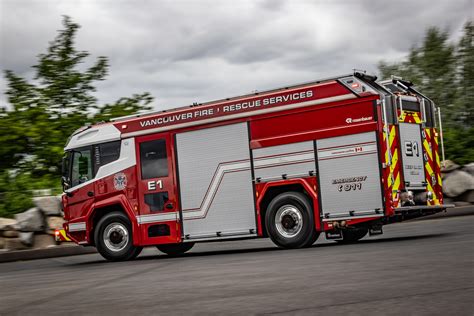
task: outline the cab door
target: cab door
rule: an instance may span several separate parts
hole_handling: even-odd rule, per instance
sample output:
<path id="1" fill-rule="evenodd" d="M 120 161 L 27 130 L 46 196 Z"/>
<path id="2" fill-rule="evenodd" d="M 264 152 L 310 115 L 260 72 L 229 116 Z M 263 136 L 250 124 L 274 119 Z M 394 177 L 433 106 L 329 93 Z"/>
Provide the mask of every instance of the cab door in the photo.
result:
<path id="1" fill-rule="evenodd" d="M 68 157 L 65 161 L 65 170 L 63 175 L 65 183 L 69 183 L 70 187 L 65 191 L 64 202 L 66 220 L 85 216 L 89 210 L 94 201 L 94 182 L 92 181 L 94 177 L 93 166 L 93 155 L 91 146 L 79 148 L 70 152 Z M 80 225 L 81 230 L 85 230 L 85 223 Z"/>
<path id="2" fill-rule="evenodd" d="M 138 221 L 144 246 L 145 245 L 168 243 L 175 243 L 181 241 L 181 232 L 179 220 L 179 202 L 176 181 L 174 159 L 174 146 L 173 139 L 169 133 L 163 133 L 138 137 L 136 140 L 138 188 L 139 194 L 139 199 Z"/>

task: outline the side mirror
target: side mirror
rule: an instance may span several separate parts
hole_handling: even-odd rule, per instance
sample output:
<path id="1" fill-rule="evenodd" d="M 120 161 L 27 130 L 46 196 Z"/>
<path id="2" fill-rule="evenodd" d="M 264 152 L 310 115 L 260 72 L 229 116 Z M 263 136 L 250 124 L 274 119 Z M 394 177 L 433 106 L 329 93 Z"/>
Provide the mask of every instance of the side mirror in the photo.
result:
<path id="1" fill-rule="evenodd" d="M 66 177 L 64 176 L 62 176 L 61 179 L 61 183 L 63 190 L 63 192 L 69 189 L 69 184 Z"/>

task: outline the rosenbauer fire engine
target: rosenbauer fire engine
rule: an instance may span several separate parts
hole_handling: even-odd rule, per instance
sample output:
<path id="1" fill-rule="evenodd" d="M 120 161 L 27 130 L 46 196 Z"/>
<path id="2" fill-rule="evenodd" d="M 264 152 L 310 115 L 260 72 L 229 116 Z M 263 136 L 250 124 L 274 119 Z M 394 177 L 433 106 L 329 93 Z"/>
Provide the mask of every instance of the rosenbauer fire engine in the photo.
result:
<path id="1" fill-rule="evenodd" d="M 73 133 L 65 148 L 63 183 L 64 188 L 63 203 L 67 236 L 78 244 L 95 246 L 107 260 L 128 260 L 136 257 L 145 246 L 156 246 L 160 251 L 174 255 L 186 252 L 197 242 L 265 237 L 270 237 L 278 247 L 295 248 L 311 246 L 323 231 L 327 238 L 343 242 L 354 242 L 367 235 L 382 234 L 382 225 L 445 210 L 449 206 L 443 204 L 439 148 L 438 136 L 441 130 L 441 114 L 433 101 L 415 89 L 410 82 L 395 77 L 386 82 L 376 82 L 376 78 L 359 71 L 348 75 L 175 109 L 124 117 L 82 128 Z"/>

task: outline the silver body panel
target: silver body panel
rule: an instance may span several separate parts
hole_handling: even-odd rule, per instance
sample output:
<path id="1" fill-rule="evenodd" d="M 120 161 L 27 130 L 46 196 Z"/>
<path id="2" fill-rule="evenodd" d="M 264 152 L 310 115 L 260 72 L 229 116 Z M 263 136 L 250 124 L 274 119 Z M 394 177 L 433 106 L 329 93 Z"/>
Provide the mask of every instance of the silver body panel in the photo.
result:
<path id="1" fill-rule="evenodd" d="M 255 178 L 259 178 L 260 181 L 265 182 L 266 180 L 281 179 L 282 175 L 286 175 L 287 178 L 308 176 L 310 172 L 314 173 L 315 169 L 314 142 L 310 141 L 295 143 L 255 149 L 252 152 L 253 155 L 254 171 Z"/>
<path id="2" fill-rule="evenodd" d="M 321 196 L 322 212 L 325 218 L 353 218 L 359 216 L 378 215 L 383 216 L 383 206 L 377 145 L 375 132 L 357 134 L 317 140 L 319 176 Z"/>
<path id="3" fill-rule="evenodd" d="M 250 156 L 247 123 L 242 123 L 235 124 L 187 132 L 176 135 L 181 204 L 183 219 L 183 233 L 188 238 L 214 238 L 218 236 L 241 235 L 245 232 L 249 233 L 256 228 L 254 201 L 250 165 Z"/>
<path id="4" fill-rule="evenodd" d="M 423 146 L 421 138 L 420 124 L 400 123 L 399 126 L 402 156 L 404 181 L 409 183 L 406 188 L 424 187 L 425 178 L 423 156 Z"/>

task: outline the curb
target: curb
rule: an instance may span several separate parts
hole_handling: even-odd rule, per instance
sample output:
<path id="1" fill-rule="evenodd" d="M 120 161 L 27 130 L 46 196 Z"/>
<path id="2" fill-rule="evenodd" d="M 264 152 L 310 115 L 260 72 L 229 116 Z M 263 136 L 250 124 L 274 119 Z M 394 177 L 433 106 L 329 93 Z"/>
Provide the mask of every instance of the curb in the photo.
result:
<path id="1" fill-rule="evenodd" d="M 48 248 L 25 250 L 9 251 L 0 253 L 0 263 L 27 260 L 41 259 L 58 257 L 79 255 L 97 253 L 96 249 L 93 247 L 86 247 L 80 246 L 73 245 L 69 246 L 59 246 Z"/>

